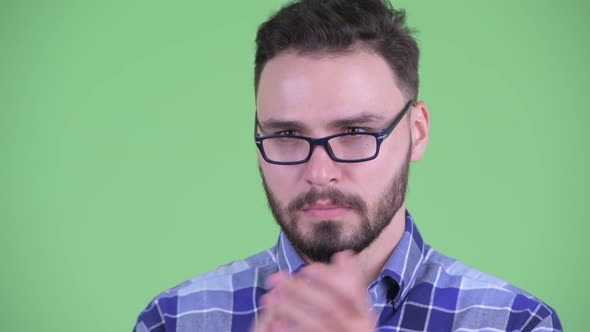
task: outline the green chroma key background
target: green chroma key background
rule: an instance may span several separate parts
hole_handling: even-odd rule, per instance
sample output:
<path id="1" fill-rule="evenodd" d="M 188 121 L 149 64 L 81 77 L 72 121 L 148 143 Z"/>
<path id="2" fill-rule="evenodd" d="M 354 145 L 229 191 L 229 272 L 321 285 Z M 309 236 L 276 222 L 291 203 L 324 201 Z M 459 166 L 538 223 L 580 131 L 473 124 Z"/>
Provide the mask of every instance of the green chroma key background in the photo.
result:
<path id="1" fill-rule="evenodd" d="M 254 38 L 257 26 L 279 7 L 282 1 L 5 1 L 0 1 L 0 294 L 0 329 L 4 331 L 130 331 L 140 310 L 159 292 L 232 260 L 241 259 L 273 245 L 279 232 L 267 207 L 258 172 L 252 135 Z M 432 116 L 431 141 L 424 160 L 412 167 L 408 205 L 427 242 L 442 252 L 524 288 L 556 308 L 567 331 L 586 331 L 588 251 L 589 136 L 584 129 L 590 122 L 587 100 L 589 86 L 590 26 L 585 16 L 590 7 L 586 1 L 468 1 L 395 1 L 396 6 L 408 9 L 409 24 L 416 29 L 422 52 L 420 98 L 428 104 Z"/>

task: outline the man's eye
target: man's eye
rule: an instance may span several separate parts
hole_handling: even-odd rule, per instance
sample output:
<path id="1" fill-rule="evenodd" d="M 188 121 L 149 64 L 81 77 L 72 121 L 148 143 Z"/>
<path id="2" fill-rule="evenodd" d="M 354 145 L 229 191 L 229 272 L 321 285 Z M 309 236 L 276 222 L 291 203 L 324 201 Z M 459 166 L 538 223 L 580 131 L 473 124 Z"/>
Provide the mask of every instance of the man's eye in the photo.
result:
<path id="1" fill-rule="evenodd" d="M 358 127 L 348 127 L 343 131 L 346 133 L 361 133 L 366 132 L 368 131 L 364 128 Z"/>
<path id="2" fill-rule="evenodd" d="M 275 134 L 276 135 L 295 135 L 298 133 L 294 130 L 282 130 L 284 131 L 280 131 Z"/>

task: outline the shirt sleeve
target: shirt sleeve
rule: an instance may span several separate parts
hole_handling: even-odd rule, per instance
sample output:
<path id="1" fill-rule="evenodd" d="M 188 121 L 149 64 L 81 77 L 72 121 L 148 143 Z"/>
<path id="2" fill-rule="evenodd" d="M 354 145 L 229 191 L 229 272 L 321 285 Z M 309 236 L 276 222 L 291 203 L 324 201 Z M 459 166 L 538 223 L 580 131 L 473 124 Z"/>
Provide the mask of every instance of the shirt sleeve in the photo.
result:
<path id="1" fill-rule="evenodd" d="M 533 328 L 532 332 L 563 332 L 563 330 L 559 319 L 556 312 L 552 309 L 552 313 L 544 319 L 537 325 Z"/>
<path id="2" fill-rule="evenodd" d="M 157 300 L 153 300 L 139 315 L 133 332 L 166 332 L 165 326 Z"/>

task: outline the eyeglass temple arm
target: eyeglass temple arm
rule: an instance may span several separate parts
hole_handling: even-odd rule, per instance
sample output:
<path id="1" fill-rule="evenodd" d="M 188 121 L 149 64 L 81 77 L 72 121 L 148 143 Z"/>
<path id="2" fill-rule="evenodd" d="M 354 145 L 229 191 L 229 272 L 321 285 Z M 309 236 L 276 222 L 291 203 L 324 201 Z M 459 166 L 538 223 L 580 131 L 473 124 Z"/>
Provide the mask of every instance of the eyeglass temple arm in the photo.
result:
<path id="1" fill-rule="evenodd" d="M 259 124 L 257 117 L 257 111 L 255 111 L 254 122 L 254 138 L 256 139 L 260 136 L 257 132 L 257 127 Z"/>
<path id="2" fill-rule="evenodd" d="M 382 131 L 382 133 L 381 137 L 384 138 L 388 136 L 399 123 L 411 107 L 415 105 L 416 104 L 416 100 L 415 99 L 411 99 L 404 107 L 403 109 L 393 122 L 386 128 Z"/>

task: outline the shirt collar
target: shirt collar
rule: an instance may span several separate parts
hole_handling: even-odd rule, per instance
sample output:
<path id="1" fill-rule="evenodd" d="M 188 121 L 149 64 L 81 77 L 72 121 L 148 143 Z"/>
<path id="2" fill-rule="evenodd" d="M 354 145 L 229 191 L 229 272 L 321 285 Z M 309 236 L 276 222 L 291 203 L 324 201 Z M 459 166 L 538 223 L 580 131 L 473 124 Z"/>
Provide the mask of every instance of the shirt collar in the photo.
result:
<path id="1" fill-rule="evenodd" d="M 370 287 L 372 287 L 377 283 L 383 281 L 390 284 L 390 292 L 388 296 L 394 307 L 398 307 L 415 283 L 417 272 L 424 259 L 425 247 L 422 237 L 417 228 L 409 212 L 405 210 L 405 231 L 396 247 L 383 269 L 378 280 L 372 283 Z M 305 264 L 283 232 L 281 232 L 279 239 L 275 248 L 275 255 L 279 269 L 283 271 L 287 271 L 292 274 L 300 270 Z"/>
<path id="2" fill-rule="evenodd" d="M 415 224 L 409 212 L 406 209 L 405 228 L 404 233 L 398 244 L 383 269 L 377 282 L 383 279 L 391 279 L 395 284 L 392 290 L 395 290 L 394 294 L 390 294 L 390 299 L 394 307 L 398 307 L 415 284 L 417 273 L 425 258 L 425 246 L 422 237 Z"/>
<path id="3" fill-rule="evenodd" d="M 283 271 L 287 271 L 291 274 L 293 274 L 300 270 L 306 264 L 296 251 L 289 240 L 287 238 L 283 231 L 281 232 L 277 244 L 275 248 L 275 253 L 279 270 Z"/>

